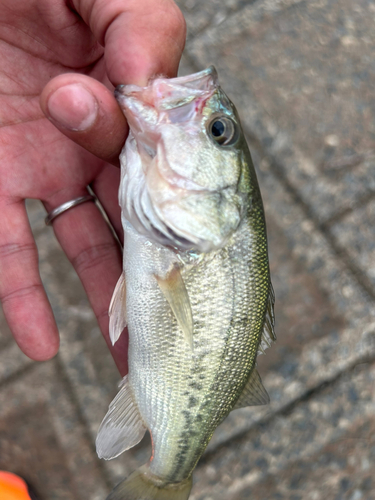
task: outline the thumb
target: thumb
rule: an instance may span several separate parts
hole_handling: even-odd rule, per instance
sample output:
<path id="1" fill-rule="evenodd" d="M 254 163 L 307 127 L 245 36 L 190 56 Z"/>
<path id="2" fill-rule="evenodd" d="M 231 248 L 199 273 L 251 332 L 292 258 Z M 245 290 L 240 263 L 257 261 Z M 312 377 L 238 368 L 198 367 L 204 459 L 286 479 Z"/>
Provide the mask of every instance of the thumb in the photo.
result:
<path id="1" fill-rule="evenodd" d="M 87 76 L 72 73 L 68 73 L 52 79 L 43 90 L 40 99 L 41 108 L 49 120 L 65 135 L 98 157 L 115 165 L 119 164 L 118 158 L 128 133 L 127 123 L 112 93 L 102 84 L 96 80 Z"/>

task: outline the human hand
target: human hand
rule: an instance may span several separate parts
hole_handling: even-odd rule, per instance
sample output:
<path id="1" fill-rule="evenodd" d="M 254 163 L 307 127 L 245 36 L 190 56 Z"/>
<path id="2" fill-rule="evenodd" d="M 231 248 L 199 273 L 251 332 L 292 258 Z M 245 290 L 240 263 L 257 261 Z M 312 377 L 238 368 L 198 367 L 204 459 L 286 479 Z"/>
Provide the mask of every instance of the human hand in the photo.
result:
<path id="1" fill-rule="evenodd" d="M 26 214 L 24 200 L 28 198 L 41 199 L 48 212 L 65 202 L 86 194 L 86 186 L 90 183 L 121 240 L 122 234 L 117 196 L 119 180 L 118 157 L 128 131 L 126 122 L 113 96 L 113 86 L 121 83 L 146 85 L 149 78 L 157 73 L 175 77 L 185 39 L 185 25 L 182 15 L 172 0 L 28 0 L 0 0 L 0 298 L 7 321 L 18 344 L 25 354 L 36 360 L 45 360 L 56 354 L 58 347 L 58 333 L 52 311 L 39 276 L 37 251 Z M 94 203 L 84 203 L 66 212 L 54 220 L 53 227 L 59 241 L 82 281 L 102 331 L 121 373 L 127 373 L 125 350 L 127 342 L 126 335 L 112 348 L 108 338 L 108 309 L 111 296 L 122 267 L 120 251 L 112 234 Z"/>

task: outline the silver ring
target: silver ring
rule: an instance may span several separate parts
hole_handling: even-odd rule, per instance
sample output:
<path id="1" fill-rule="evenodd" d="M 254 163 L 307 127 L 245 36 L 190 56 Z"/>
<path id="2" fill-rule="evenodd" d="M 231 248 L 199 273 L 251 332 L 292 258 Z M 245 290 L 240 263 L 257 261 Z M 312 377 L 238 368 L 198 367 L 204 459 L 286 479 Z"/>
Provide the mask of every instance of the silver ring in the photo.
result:
<path id="1" fill-rule="evenodd" d="M 95 196 L 89 195 L 85 195 L 87 196 L 82 196 L 64 203 L 51 211 L 52 212 L 48 213 L 45 219 L 45 225 L 51 225 L 53 220 L 60 215 L 70 209 L 76 206 L 89 201 L 95 201 L 96 200 Z"/>

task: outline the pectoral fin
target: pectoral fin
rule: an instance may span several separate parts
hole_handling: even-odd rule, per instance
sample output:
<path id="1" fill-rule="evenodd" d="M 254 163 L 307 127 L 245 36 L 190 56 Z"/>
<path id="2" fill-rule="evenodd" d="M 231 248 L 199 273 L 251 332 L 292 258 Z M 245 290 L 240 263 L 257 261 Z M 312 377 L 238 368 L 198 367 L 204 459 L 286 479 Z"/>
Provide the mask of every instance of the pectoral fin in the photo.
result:
<path id="1" fill-rule="evenodd" d="M 258 371 L 254 368 L 251 374 L 249 379 L 244 388 L 242 393 L 232 410 L 248 406 L 255 406 L 268 404 L 270 400 L 268 394 L 263 385 Z"/>
<path id="2" fill-rule="evenodd" d="M 164 296 L 168 302 L 176 318 L 177 322 L 183 333 L 186 341 L 193 350 L 193 320 L 189 296 L 180 271 L 177 267 L 174 267 L 165 279 L 158 276 L 155 276 L 159 286 Z"/>
<path id="3" fill-rule="evenodd" d="M 126 289 L 125 278 L 124 273 L 122 273 L 116 285 L 111 301 L 109 308 L 109 335 L 113 346 L 119 338 L 123 330 L 127 326 L 126 309 Z"/>
<path id="4" fill-rule="evenodd" d="M 103 420 L 99 429 L 96 441 L 96 449 L 99 457 L 108 460 L 116 457 L 128 449 L 136 445 L 142 438 L 146 432 L 146 428 L 143 422 L 129 386 L 128 376 L 125 376 L 120 390 L 110 405 L 108 411 Z"/>

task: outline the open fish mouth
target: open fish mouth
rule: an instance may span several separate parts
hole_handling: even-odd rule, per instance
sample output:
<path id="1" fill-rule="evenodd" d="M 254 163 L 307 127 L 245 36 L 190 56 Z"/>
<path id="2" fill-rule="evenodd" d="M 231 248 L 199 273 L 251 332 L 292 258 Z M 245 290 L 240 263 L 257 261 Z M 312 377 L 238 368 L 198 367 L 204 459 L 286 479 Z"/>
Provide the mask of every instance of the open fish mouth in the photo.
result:
<path id="1" fill-rule="evenodd" d="M 124 98 L 137 98 L 147 105 L 151 105 L 157 109 L 162 110 L 169 110 L 173 108 L 177 108 L 185 105 L 199 97 L 207 97 L 217 89 L 218 85 L 218 78 L 216 70 L 212 65 L 206 69 L 191 75 L 183 76 L 170 79 L 158 78 L 151 80 L 148 87 L 139 87 L 135 85 L 118 85 L 115 90 L 115 96 L 121 105 Z"/>

